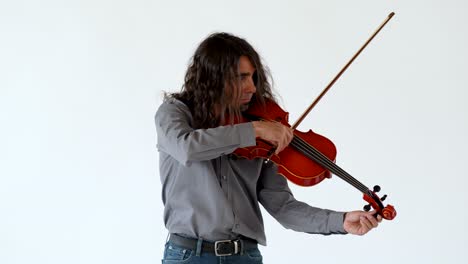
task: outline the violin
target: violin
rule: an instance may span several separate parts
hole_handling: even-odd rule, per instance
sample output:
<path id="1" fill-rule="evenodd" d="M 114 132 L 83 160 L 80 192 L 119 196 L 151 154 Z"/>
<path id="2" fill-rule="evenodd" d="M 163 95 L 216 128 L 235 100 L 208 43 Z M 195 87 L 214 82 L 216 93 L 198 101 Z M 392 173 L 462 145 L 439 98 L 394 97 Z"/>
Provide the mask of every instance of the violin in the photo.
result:
<path id="1" fill-rule="evenodd" d="M 380 187 L 377 185 L 371 190 L 334 163 L 337 153 L 336 148 L 332 141 L 325 137 L 315 133 L 311 130 L 304 132 L 295 129 L 293 138 L 289 145 L 278 154 L 273 154 L 275 149 L 272 144 L 261 139 L 256 139 L 256 146 L 239 148 L 232 152 L 237 156 L 249 159 L 260 158 L 264 158 L 275 163 L 278 168 L 278 174 L 282 175 L 292 182 L 300 186 L 312 186 L 317 184 L 326 178 L 331 178 L 332 173 L 338 176 L 356 188 L 364 194 L 364 200 L 370 203 L 363 208 L 368 212 L 372 206 L 384 219 L 391 220 L 396 216 L 396 211 L 392 205 L 383 206 L 382 202 L 387 198 L 386 194 L 380 199 L 376 193 L 380 191 Z M 288 113 L 283 110 L 273 101 L 267 100 L 263 106 L 258 103 L 253 103 L 243 115 L 245 119 L 242 121 L 275 121 L 290 127 L 288 123 Z"/>
<path id="2" fill-rule="evenodd" d="M 370 211 L 371 207 L 386 220 L 391 220 L 395 218 L 396 214 L 395 208 L 391 205 L 384 206 L 383 202 L 387 197 L 387 195 L 380 197 L 376 194 L 382 189 L 377 185 L 371 190 L 336 164 L 335 162 L 337 150 L 335 146 L 331 140 L 310 130 L 306 132 L 302 132 L 296 129 L 298 125 L 353 61 L 382 28 L 394 14 L 393 11 L 388 17 L 363 46 L 352 58 L 324 90 L 293 126 L 288 123 L 288 113 L 286 112 L 273 101 L 266 99 L 264 105 L 255 98 L 243 115 L 241 122 L 258 121 L 274 121 L 293 128 L 293 138 L 289 145 L 278 154 L 274 154 L 275 150 L 275 146 L 264 140 L 258 138 L 256 141 L 256 146 L 240 148 L 236 149 L 233 153 L 238 156 L 249 159 L 260 158 L 266 159 L 266 162 L 274 162 L 278 168 L 278 174 L 282 175 L 290 181 L 300 186 L 312 186 L 318 184 L 326 178 L 331 178 L 332 174 L 336 175 L 363 193 L 363 199 L 368 203 L 364 208 L 365 211 Z"/>

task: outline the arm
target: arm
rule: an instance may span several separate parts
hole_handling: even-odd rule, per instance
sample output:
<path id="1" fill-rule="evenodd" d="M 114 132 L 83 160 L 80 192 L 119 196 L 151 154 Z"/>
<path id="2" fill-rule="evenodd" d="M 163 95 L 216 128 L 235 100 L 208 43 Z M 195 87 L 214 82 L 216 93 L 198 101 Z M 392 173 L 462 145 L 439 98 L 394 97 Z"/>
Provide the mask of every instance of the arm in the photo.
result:
<path id="1" fill-rule="evenodd" d="M 169 154 L 183 164 L 188 165 L 191 161 L 210 160 L 225 154 L 232 153 L 236 148 L 255 145 L 255 132 L 252 123 L 244 123 L 207 129 L 192 129 L 191 124 L 192 118 L 189 110 L 183 103 L 170 99 L 162 104 L 155 115 L 155 122 L 158 139 L 158 149 Z"/>
<path id="2" fill-rule="evenodd" d="M 277 166 L 269 162 L 263 167 L 258 189 L 259 200 L 267 211 L 279 222 L 286 228 L 301 232 L 313 233 L 326 235 L 331 234 L 346 234 L 343 225 L 344 213 L 313 207 L 305 203 L 296 200 L 290 190 L 287 184 L 287 180 L 282 176 L 277 174 Z"/>
<path id="3" fill-rule="evenodd" d="M 286 228 L 292 229 L 296 231 L 322 234 L 326 235 L 331 234 L 344 234 L 348 233 L 356 235 L 364 235 L 377 226 L 382 220 L 381 216 L 374 217 L 376 212 L 353 211 L 345 213 L 313 207 L 305 203 L 296 200 L 293 196 L 287 184 L 287 180 L 282 176 L 277 174 L 277 169 L 276 165 L 269 163 L 263 167 L 261 178 L 258 187 L 259 200 L 267 211 L 279 222 Z"/>

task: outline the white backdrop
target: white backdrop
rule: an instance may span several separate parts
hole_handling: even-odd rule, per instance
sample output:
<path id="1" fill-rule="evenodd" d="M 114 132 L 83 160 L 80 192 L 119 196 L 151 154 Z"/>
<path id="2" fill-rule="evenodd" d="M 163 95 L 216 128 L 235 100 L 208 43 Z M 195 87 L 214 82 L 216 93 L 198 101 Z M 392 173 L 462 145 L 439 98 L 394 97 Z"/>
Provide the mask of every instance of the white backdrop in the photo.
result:
<path id="1" fill-rule="evenodd" d="M 286 230 L 264 212 L 268 246 L 262 248 L 265 263 L 422 263 L 466 263 L 468 242 L 466 176 L 465 171 L 468 127 L 467 112 L 468 57 L 467 4 L 462 0 L 402 1 L 229 1 L 90 1 L 2 1 L 0 9 L 0 264 L 83 263 L 160 263 L 167 232 L 164 228 L 153 115 L 162 98 L 162 91 L 179 91 L 189 58 L 200 41 L 213 31 L 227 31 L 245 38 L 255 46 L 271 69 L 283 107 L 289 111 L 291 123 L 296 119 L 392 10 L 397 14 L 335 85 L 300 126 L 300 130 L 312 129 L 334 141 L 338 149 L 337 163 L 368 186 L 379 184 L 399 213 L 395 221 L 385 222 L 366 236 L 332 236 L 310 235 Z M 338 178 L 334 177 L 317 186 L 307 188 L 291 186 L 297 198 L 316 206 L 338 210 L 354 210 L 362 208 L 361 194 Z"/>

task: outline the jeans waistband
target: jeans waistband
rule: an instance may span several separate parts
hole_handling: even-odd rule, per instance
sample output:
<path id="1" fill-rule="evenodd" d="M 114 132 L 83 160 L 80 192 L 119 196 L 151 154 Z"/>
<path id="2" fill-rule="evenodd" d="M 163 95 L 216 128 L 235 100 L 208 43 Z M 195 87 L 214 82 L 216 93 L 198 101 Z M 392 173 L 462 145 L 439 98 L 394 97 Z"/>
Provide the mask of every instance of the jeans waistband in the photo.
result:
<path id="1" fill-rule="evenodd" d="M 247 238 L 237 238 L 230 240 L 220 240 L 213 242 L 203 241 L 201 247 L 201 251 L 207 253 L 213 253 L 218 256 L 228 256 L 238 254 L 246 250 L 250 249 L 257 248 L 257 243 L 255 240 Z M 198 249 L 197 248 L 198 239 L 193 238 L 189 238 L 175 234 L 170 234 L 169 242 L 182 247 L 194 250 Z"/>

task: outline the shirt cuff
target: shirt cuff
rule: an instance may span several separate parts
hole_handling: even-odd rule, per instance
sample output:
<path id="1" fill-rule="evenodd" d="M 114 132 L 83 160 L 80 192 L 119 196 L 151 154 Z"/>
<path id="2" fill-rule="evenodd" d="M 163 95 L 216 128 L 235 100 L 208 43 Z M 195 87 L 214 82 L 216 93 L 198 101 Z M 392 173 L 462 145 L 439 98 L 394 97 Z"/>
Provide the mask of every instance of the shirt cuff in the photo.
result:
<path id="1" fill-rule="evenodd" d="M 256 140 L 254 127 L 252 122 L 247 122 L 245 123 L 237 124 L 239 131 L 239 137 L 240 146 L 238 147 L 244 147 L 255 146 L 256 144 Z"/>
<path id="2" fill-rule="evenodd" d="M 329 219 L 329 229 L 330 233 L 335 234 L 347 234 L 347 233 L 344 229 L 344 217 L 345 213 L 343 212 L 330 212 Z"/>

